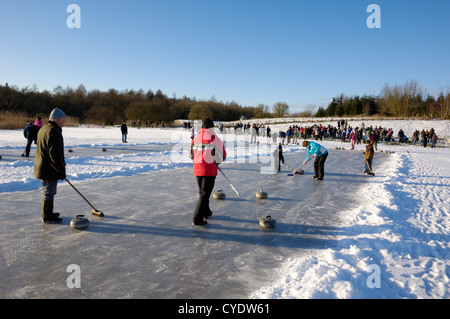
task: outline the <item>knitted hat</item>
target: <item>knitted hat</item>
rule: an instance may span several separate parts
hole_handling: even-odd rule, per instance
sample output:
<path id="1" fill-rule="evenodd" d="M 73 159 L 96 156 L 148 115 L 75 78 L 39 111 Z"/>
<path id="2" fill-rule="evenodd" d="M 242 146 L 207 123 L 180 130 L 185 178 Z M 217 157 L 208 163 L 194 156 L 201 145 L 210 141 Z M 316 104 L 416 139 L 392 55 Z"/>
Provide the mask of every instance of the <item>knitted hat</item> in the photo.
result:
<path id="1" fill-rule="evenodd" d="M 210 128 L 214 127 L 214 124 L 212 120 L 208 118 L 204 120 L 202 124 L 202 127 L 205 128 Z"/>
<path id="2" fill-rule="evenodd" d="M 49 117 L 50 120 L 55 119 L 60 119 L 66 117 L 66 114 L 61 110 L 57 108 L 54 108 Z"/>

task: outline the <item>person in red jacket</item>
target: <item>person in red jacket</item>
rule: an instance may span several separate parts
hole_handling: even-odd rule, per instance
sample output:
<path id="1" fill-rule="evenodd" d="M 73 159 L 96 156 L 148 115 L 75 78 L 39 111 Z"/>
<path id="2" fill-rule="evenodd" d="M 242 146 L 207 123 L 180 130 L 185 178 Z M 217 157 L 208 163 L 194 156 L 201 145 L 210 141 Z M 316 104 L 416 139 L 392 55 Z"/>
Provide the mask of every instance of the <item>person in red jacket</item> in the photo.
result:
<path id="1" fill-rule="evenodd" d="M 194 174 L 197 179 L 199 194 L 199 198 L 193 214 L 193 225 L 206 225 L 207 223 L 206 219 L 212 215 L 209 205 L 209 199 L 212 192 L 217 174 L 217 166 L 226 159 L 226 153 L 224 145 L 222 141 L 211 128 L 215 126 L 211 119 L 204 119 L 201 131 L 195 136 L 191 143 L 190 155 L 193 162 Z"/>

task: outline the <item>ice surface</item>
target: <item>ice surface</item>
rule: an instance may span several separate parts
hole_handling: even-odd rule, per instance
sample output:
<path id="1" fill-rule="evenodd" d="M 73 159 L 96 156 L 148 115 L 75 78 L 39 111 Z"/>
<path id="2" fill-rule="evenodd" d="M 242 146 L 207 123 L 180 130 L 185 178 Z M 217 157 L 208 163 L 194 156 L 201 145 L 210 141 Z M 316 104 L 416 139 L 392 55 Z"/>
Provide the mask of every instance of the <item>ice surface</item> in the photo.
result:
<path id="1" fill-rule="evenodd" d="M 32 159 L 20 158 L 25 142 L 19 131 L 1 131 L 0 155 L 5 157 L 0 163 L 0 298 L 357 298 L 449 298 L 449 292 L 449 153 L 448 149 L 426 149 L 416 146 L 396 146 L 380 145 L 379 149 L 396 153 L 376 152 L 374 163 L 375 178 L 361 174 L 364 164 L 361 145 L 351 152 L 347 143 L 323 141 L 330 153 L 326 163 L 325 181 L 312 180 L 312 162 L 305 169 L 305 175 L 287 176 L 290 170 L 283 165 L 281 173 L 272 174 L 263 139 L 259 146 L 247 144 L 247 138 L 224 134 L 230 158 L 220 167 L 242 195 L 237 197 L 220 173 L 214 191 L 221 189 L 228 195 L 224 201 L 210 199 L 214 215 L 206 227 L 191 226 L 192 213 L 197 200 L 196 184 L 189 158 L 185 156 L 189 133 L 149 129 L 131 130 L 128 146 L 121 143 L 117 128 L 64 128 L 66 148 L 73 147 L 74 153 L 67 153 L 68 177 L 96 208 L 106 214 L 103 219 L 90 215 L 91 208 L 66 182 L 59 183 L 54 208 L 64 216 L 63 225 L 47 225 L 40 222 L 40 184 L 32 176 Z M 302 146 L 284 146 L 286 162 L 296 168 L 306 156 Z M 81 270 L 81 289 L 67 287 L 67 267 L 72 264 L 79 265 Z M 85 214 L 90 220 L 90 227 L 82 232 L 71 229 L 68 223 L 79 214 Z M 371 288 L 366 284 L 375 264 L 380 268 L 381 288 Z M 274 230 L 260 229 L 257 220 L 270 214 L 278 223 Z M 261 188 L 270 195 L 267 200 L 258 200 L 255 195 Z M 337 145 L 347 150 L 336 150 Z"/>
<path id="2" fill-rule="evenodd" d="M 60 183 L 54 209 L 61 212 L 64 219 L 63 225 L 42 225 L 39 220 L 40 190 L 0 194 L 2 204 L 1 235 L 8 240 L 2 243 L 2 292 L 6 297 L 57 298 L 73 297 L 112 298 L 245 298 L 254 290 L 271 283 L 280 276 L 279 267 L 289 256 L 308 253 L 312 250 L 335 246 L 335 236 L 339 222 L 339 211 L 355 206 L 358 199 L 349 197 L 347 201 L 339 203 L 333 200 L 334 189 L 339 190 L 341 183 L 349 183 L 354 191 L 363 185 L 367 177 L 349 172 L 349 167 L 361 164 L 361 158 L 354 156 L 349 162 L 351 166 L 344 166 L 326 176 L 328 184 L 313 180 L 309 171 L 303 176 L 287 177 L 288 169 L 276 174 L 261 174 L 260 169 L 264 164 L 251 163 L 225 164 L 221 168 L 241 194 L 239 199 L 222 176 L 218 176 L 215 189 L 221 189 L 228 195 L 226 200 L 210 200 L 214 215 L 206 227 L 191 227 L 192 214 L 197 200 L 196 182 L 191 168 L 186 168 L 76 183 L 77 187 L 95 207 L 105 213 L 105 218 L 89 217 L 90 207 L 65 183 Z M 78 264 L 82 272 L 82 289 L 73 291 L 66 287 L 66 266 Z M 86 231 L 73 231 L 67 224 L 78 214 L 87 214 L 91 222 Z M 270 214 L 278 222 L 275 230 L 259 229 L 258 220 Z M 286 162 L 298 163 L 303 157 L 301 153 L 286 156 Z M 269 193 L 269 198 L 265 200 L 256 199 L 256 192 L 262 188 Z M 336 156 L 330 157 L 330 166 L 337 166 L 343 153 L 336 152 Z"/>

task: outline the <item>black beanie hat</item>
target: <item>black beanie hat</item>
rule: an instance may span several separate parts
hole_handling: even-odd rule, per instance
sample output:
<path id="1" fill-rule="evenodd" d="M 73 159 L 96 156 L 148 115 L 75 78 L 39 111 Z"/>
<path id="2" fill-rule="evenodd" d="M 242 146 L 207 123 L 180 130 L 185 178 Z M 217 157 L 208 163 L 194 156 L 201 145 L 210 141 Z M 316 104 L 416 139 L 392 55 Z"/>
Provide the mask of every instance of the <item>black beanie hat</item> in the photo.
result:
<path id="1" fill-rule="evenodd" d="M 204 128 L 210 128 L 214 127 L 214 124 L 212 120 L 208 118 L 204 120 L 202 126 Z"/>

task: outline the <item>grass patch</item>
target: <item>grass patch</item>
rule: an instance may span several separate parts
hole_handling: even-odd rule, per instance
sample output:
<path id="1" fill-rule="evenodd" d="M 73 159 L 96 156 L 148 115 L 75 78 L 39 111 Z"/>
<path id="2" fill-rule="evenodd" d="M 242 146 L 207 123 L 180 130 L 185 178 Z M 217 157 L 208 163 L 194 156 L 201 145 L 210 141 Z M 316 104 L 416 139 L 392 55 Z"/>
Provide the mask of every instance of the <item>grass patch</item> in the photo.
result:
<path id="1" fill-rule="evenodd" d="M 6 129 L 4 130 L 13 129 L 22 129 L 30 122 L 34 123 L 36 117 L 32 117 L 28 116 L 25 112 L 20 112 L 0 111 L 0 129 Z M 68 116 L 66 122 L 65 126 L 72 127 L 80 125 L 78 119 L 70 116 Z M 42 118 L 41 120 L 44 126 L 48 121 L 48 117 L 41 116 Z"/>

